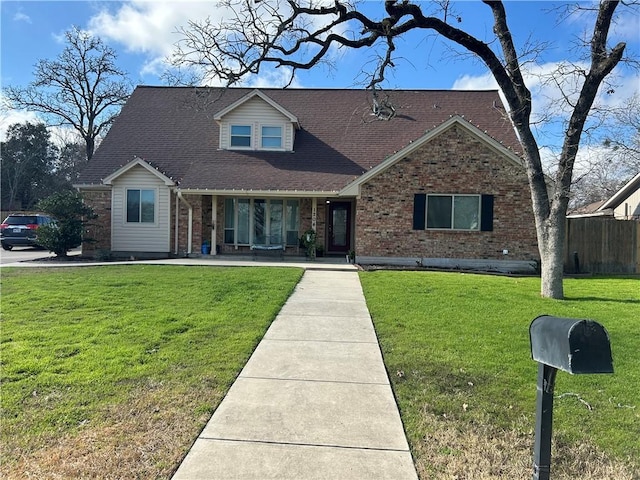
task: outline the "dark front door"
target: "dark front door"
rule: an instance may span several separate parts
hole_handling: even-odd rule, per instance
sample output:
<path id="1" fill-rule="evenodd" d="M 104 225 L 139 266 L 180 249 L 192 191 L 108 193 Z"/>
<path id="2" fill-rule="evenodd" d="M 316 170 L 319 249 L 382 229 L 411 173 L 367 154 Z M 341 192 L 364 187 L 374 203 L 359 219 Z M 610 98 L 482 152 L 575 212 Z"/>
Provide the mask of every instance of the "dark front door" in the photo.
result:
<path id="1" fill-rule="evenodd" d="M 345 253 L 351 250 L 351 202 L 335 202 L 331 201 L 329 205 L 328 216 L 328 243 L 327 250 L 329 253 L 334 252 L 340 252 Z"/>

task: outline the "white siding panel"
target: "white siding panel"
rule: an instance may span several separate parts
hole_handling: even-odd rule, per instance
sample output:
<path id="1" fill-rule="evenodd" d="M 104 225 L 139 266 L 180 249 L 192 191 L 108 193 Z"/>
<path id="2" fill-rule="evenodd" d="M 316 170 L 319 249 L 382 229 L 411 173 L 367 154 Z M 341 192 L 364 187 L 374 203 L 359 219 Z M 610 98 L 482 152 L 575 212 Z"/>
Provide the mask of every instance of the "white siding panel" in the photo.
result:
<path id="1" fill-rule="evenodd" d="M 148 252 L 168 253 L 170 249 L 170 190 L 160 179 L 138 165 L 127 172 L 113 182 L 112 199 L 112 251 Z M 155 209 L 155 223 L 126 223 L 126 193 L 127 189 L 151 189 L 155 191 L 156 204 Z"/>
<path id="2" fill-rule="evenodd" d="M 614 209 L 614 217 L 617 219 L 640 219 L 640 189 L 638 189 L 622 202 L 618 207 Z"/>
<path id="3" fill-rule="evenodd" d="M 229 148 L 229 125 L 252 125 L 252 144 L 254 148 L 259 148 L 261 126 L 283 126 L 283 144 L 285 150 L 293 150 L 293 128 L 289 119 L 284 115 L 258 97 L 254 97 L 227 114 L 224 118 L 221 127 L 221 148 Z"/>

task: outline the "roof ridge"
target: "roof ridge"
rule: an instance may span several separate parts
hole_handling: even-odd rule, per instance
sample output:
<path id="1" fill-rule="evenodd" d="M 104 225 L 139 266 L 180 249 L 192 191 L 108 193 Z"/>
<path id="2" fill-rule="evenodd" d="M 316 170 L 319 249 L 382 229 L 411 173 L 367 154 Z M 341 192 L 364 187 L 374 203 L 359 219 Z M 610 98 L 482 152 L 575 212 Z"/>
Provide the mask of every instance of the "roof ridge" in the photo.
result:
<path id="1" fill-rule="evenodd" d="M 364 92 L 369 90 L 365 88 L 354 88 L 340 87 L 336 88 L 328 87 L 314 87 L 310 88 L 300 87 L 290 87 L 286 88 L 278 87 L 226 87 L 204 86 L 181 86 L 159 85 L 148 85 L 140 84 L 135 88 L 154 89 L 200 89 L 223 90 L 244 90 L 251 91 L 255 90 L 286 91 L 341 91 Z M 500 91 L 494 88 L 482 89 L 439 89 L 417 88 L 393 88 L 391 89 L 382 89 L 386 92 L 444 92 L 448 93 L 453 92 L 486 93 Z"/>

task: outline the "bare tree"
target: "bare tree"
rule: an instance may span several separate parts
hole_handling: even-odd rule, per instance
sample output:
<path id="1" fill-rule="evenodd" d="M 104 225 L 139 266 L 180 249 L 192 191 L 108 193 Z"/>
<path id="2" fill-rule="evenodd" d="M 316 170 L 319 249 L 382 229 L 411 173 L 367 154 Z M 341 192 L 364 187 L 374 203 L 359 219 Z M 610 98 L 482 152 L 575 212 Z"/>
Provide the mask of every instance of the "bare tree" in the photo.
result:
<path id="1" fill-rule="evenodd" d="M 132 87 L 125 72 L 116 67 L 116 54 L 111 48 L 104 44 L 102 40 L 74 27 L 65 33 L 66 46 L 61 54 L 54 60 L 41 59 L 35 66 L 34 79 L 26 88 L 11 86 L 4 89 L 5 98 L 10 103 L 12 108 L 29 110 L 43 114 L 50 126 L 61 125 L 70 126 L 79 132 L 86 145 L 86 156 L 90 161 L 96 146 L 96 138 L 105 134 L 113 119 L 130 94 Z"/>
<path id="2" fill-rule="evenodd" d="M 611 48 L 607 45 L 611 23 L 619 1 L 604 0 L 594 6 L 595 22 L 587 43 L 589 52 L 586 69 L 576 61 L 571 74 L 581 76 L 577 94 L 565 97 L 570 109 L 564 129 L 564 138 L 553 180 L 555 189 L 548 190 L 538 145 L 532 129 L 532 95 L 525 82 L 522 59 L 517 49 L 507 22 L 505 7 L 501 1 L 482 1 L 492 11 L 494 39 L 484 41 L 455 26 L 460 23 L 460 18 L 452 13 L 449 0 L 437 1 L 442 18 L 424 14 L 427 7 L 408 1 L 385 0 L 383 19 L 375 20 L 362 13 L 353 2 L 335 0 L 332 4 L 294 1 L 227 0 L 221 3 L 228 18 L 216 24 L 211 21 L 193 22 L 181 31 L 183 38 L 174 55 L 175 65 L 199 67 L 209 75 L 232 84 L 251 74 L 257 74 L 263 64 L 290 68 L 293 76 L 298 69 L 309 69 L 329 60 L 334 48 L 368 49 L 380 46 L 382 53 L 368 85 L 373 90 L 384 81 L 388 71 L 394 67 L 394 54 L 397 39 L 414 30 L 434 31 L 476 57 L 489 69 L 506 99 L 510 117 L 523 146 L 523 155 L 530 187 L 542 266 L 541 294 L 546 297 L 563 298 L 563 248 L 565 233 L 565 219 L 576 156 L 585 124 L 600 87 L 622 58 L 626 45 L 621 42 Z"/>
<path id="3" fill-rule="evenodd" d="M 608 199 L 632 178 L 640 172 L 640 98 L 637 94 L 627 99 L 622 105 L 616 108 L 610 108 L 607 116 L 596 123 L 598 127 L 592 131 L 586 132 L 589 137 L 590 145 L 577 161 L 571 195 L 570 208 L 580 207 L 592 203 Z"/>

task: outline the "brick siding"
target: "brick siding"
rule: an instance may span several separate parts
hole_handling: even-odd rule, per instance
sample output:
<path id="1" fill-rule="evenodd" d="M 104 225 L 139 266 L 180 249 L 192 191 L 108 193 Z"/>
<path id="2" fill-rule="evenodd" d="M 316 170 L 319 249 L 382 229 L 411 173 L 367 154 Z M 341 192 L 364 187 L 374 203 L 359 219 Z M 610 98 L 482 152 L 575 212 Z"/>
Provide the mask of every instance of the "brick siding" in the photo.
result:
<path id="1" fill-rule="evenodd" d="M 203 216 L 202 212 L 203 198 L 211 199 L 209 196 L 204 197 L 200 195 L 183 195 L 184 201 L 178 199 L 178 255 L 183 256 L 187 254 L 188 250 L 188 236 L 189 228 L 188 224 L 189 214 L 189 208 L 185 201 L 192 207 L 192 232 L 191 253 L 198 254 L 201 252 L 201 246 L 203 239 Z M 172 220 L 170 223 L 173 230 L 175 227 L 175 204 L 172 208 Z M 174 236 L 172 231 L 172 254 L 175 250 Z"/>
<path id="2" fill-rule="evenodd" d="M 81 192 L 85 204 L 92 208 L 97 217 L 89 221 L 85 226 L 82 248 L 82 255 L 90 257 L 101 251 L 111 251 L 111 189 L 105 189 L 103 190 L 86 190 Z"/>
<path id="3" fill-rule="evenodd" d="M 508 250 L 508 260 L 533 260 L 539 257 L 530 195 L 525 171 L 505 158 L 458 126 L 454 126 L 378 175 L 362 185 L 356 208 L 356 254 L 367 256 L 490 259 L 506 259 L 502 249 Z M 489 194 L 494 196 L 493 231 L 413 230 L 414 193 L 435 194 Z"/>

